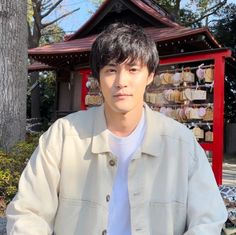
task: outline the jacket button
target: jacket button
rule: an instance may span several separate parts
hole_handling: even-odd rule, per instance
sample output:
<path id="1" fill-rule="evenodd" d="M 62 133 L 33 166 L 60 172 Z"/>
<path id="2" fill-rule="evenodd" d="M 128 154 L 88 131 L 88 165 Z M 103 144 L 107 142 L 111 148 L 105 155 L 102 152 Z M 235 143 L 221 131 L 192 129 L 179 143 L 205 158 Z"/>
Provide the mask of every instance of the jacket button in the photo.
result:
<path id="1" fill-rule="evenodd" d="M 106 197 L 106 201 L 109 202 L 110 200 L 110 195 L 107 195 Z"/>
<path id="2" fill-rule="evenodd" d="M 107 235 L 107 231 L 105 230 L 103 230 L 102 233 L 102 235 Z"/>
<path id="3" fill-rule="evenodd" d="M 110 167 L 111 166 L 115 166 L 116 162 L 115 164 L 115 161 L 111 159 L 109 162 Z"/>

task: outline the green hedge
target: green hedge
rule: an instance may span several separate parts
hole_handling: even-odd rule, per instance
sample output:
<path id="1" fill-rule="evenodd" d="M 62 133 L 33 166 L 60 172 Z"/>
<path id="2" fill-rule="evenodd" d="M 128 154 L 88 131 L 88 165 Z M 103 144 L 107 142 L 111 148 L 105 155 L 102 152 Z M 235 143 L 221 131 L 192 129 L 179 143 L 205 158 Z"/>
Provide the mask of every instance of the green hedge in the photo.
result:
<path id="1" fill-rule="evenodd" d="M 37 135 L 31 136 L 33 135 L 26 137 L 26 141 L 22 142 L 20 142 L 17 144 L 7 153 L 2 150 L 0 150 L 0 197 L 4 198 L 6 203 L 7 203 L 13 198 L 17 191 L 18 183 L 20 176 L 28 161 L 31 155 L 36 147 L 38 143 L 39 135 Z"/>

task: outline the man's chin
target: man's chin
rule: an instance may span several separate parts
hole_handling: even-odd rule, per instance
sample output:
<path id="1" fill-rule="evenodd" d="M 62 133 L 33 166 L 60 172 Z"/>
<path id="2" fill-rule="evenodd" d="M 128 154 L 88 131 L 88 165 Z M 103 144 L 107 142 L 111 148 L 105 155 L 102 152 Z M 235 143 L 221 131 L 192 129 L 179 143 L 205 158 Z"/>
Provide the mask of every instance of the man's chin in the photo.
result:
<path id="1" fill-rule="evenodd" d="M 114 105 L 112 108 L 112 110 L 116 112 L 116 113 L 125 114 L 126 114 L 132 110 L 132 107 L 127 105 Z"/>

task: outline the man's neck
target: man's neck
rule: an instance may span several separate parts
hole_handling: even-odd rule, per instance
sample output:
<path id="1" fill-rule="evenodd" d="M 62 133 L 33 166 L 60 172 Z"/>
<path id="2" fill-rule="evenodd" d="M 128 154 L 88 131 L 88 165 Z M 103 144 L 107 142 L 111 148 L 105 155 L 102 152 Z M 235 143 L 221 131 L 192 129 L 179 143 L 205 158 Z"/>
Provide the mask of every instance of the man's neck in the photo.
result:
<path id="1" fill-rule="evenodd" d="M 118 113 L 113 111 L 109 111 L 111 110 L 105 106 L 105 115 L 106 119 L 107 127 L 114 135 L 118 136 L 123 137 L 127 136 L 131 134 L 138 124 L 141 118 L 143 109 L 143 106 L 140 107 L 133 111 L 126 113 Z"/>

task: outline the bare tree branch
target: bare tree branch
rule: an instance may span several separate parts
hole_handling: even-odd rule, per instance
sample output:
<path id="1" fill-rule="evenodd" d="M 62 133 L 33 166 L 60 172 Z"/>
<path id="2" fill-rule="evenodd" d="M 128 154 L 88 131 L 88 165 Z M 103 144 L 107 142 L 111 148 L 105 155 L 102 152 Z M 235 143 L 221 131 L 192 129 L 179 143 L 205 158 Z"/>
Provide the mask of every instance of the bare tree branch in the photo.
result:
<path id="1" fill-rule="evenodd" d="M 41 12 L 45 11 L 51 7 L 52 5 L 51 1 L 50 3 L 44 4 L 42 4 Z"/>
<path id="2" fill-rule="evenodd" d="M 69 15 L 70 15 L 75 12 L 79 10 L 81 8 L 78 8 L 74 10 L 62 15 L 63 16 L 61 16 L 50 22 L 43 24 L 42 25 L 43 29 L 44 28 L 52 24 L 53 24 L 63 18 Z"/>
<path id="3" fill-rule="evenodd" d="M 37 0 L 40 1 L 42 5 L 43 5 L 47 4 L 51 2 L 51 0 Z"/>
<path id="4" fill-rule="evenodd" d="M 48 9 L 45 13 L 40 16 L 43 18 L 44 18 L 50 14 L 63 0 L 58 0 L 57 2 L 53 4 L 51 8 Z"/>
<path id="5" fill-rule="evenodd" d="M 223 0 L 223 1 L 218 3 L 218 4 L 215 5 L 203 12 L 199 18 L 193 21 L 189 22 L 189 25 L 195 24 L 196 23 L 213 14 L 217 12 L 221 7 L 227 3 L 227 0 Z"/>
<path id="6" fill-rule="evenodd" d="M 32 34 L 29 22 L 27 22 L 28 33 L 28 37 L 30 41 L 32 37 Z"/>
<path id="7" fill-rule="evenodd" d="M 208 12 L 212 10 L 215 10 L 212 12 L 215 12 L 221 7 L 227 3 L 227 0 L 223 0 L 223 1 L 216 4 L 210 8 L 207 9 L 201 14 L 204 15 Z"/>
<path id="8" fill-rule="evenodd" d="M 35 27 L 36 25 L 39 29 L 40 31 L 41 25 L 41 21 L 42 19 L 40 14 L 41 4 L 42 3 L 40 3 L 36 0 L 32 0 L 33 14 L 34 21 Z"/>
<path id="9" fill-rule="evenodd" d="M 220 21 L 217 19 L 213 19 L 215 20 L 210 20 L 208 23 L 208 24 Z"/>

